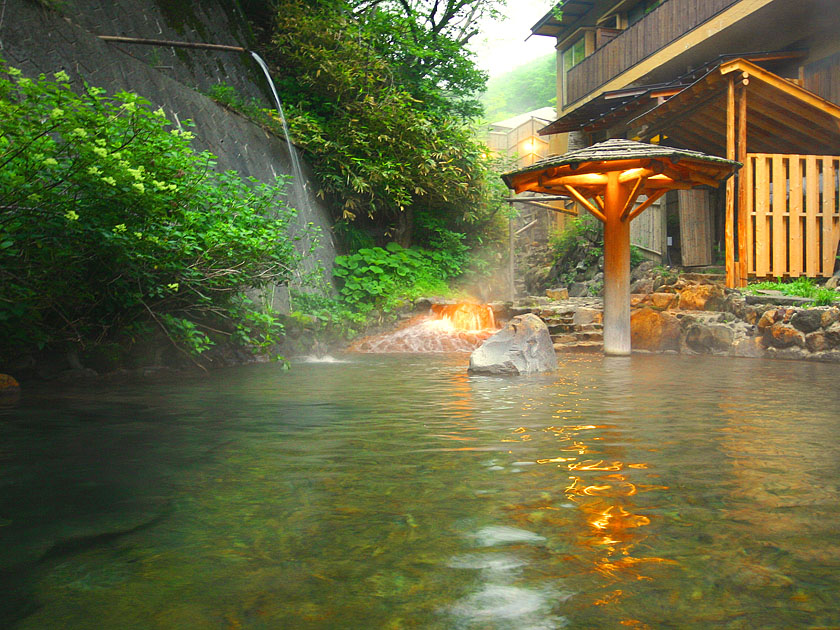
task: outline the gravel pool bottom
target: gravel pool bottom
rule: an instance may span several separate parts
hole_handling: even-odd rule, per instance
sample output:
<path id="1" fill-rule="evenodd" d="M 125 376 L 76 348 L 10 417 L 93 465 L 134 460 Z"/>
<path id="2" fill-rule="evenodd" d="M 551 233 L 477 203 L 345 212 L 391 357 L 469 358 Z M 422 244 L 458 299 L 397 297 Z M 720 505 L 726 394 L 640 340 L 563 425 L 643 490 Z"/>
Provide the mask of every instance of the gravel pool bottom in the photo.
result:
<path id="1" fill-rule="evenodd" d="M 16 407 L 0 407 L 0 626 L 18 629 L 451 629 L 840 628 L 840 390 L 836 365 L 702 357 L 656 356 L 564 358 L 558 373 L 514 378 L 467 376 L 468 354 L 452 355 L 349 355 L 336 362 L 296 362 L 288 372 L 273 364 L 217 371 L 204 377 L 123 385 L 99 385 L 29 392 Z"/>

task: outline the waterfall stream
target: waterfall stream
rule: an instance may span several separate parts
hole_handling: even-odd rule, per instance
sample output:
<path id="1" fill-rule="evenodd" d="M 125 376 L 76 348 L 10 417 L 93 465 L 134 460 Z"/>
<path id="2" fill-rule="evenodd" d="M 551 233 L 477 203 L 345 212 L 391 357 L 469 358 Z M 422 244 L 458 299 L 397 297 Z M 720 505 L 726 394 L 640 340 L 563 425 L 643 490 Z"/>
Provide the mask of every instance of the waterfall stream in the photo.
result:
<path id="1" fill-rule="evenodd" d="M 276 87 L 266 63 L 259 54 L 253 51 L 248 52 L 258 64 L 265 76 L 272 93 L 282 126 L 292 169 L 292 183 L 295 201 L 294 207 L 298 210 L 298 216 L 301 221 L 300 226 L 302 234 L 292 234 L 296 237 L 307 234 L 306 217 L 310 217 L 313 212 L 309 198 L 305 179 L 297 151 L 292 141 L 285 114 Z M 303 243 L 304 249 L 309 249 L 312 244 L 309 238 L 305 238 Z M 303 282 L 299 271 L 296 283 L 302 286 Z"/>
<path id="2" fill-rule="evenodd" d="M 267 65 L 258 53 L 253 51 L 249 51 L 251 55 L 260 67 L 266 78 L 274 98 L 278 113 L 280 117 L 285 137 L 292 166 L 293 174 L 294 179 L 299 201 L 308 208 L 308 201 L 306 193 L 306 182 L 302 170 L 297 152 L 293 144 L 283 109 L 281 100 L 279 96 Z"/>

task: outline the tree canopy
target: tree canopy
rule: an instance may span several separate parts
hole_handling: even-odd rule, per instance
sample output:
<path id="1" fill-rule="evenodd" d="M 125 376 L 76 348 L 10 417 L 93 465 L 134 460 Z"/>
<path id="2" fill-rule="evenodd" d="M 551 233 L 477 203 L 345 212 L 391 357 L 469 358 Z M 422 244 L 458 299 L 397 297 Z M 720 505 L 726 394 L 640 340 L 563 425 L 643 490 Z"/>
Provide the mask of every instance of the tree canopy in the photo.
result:
<path id="1" fill-rule="evenodd" d="M 477 68 L 467 45 L 479 31 L 479 21 L 489 17 L 500 17 L 499 10 L 505 0 L 350 0 L 356 15 L 363 20 L 375 35 L 379 52 L 390 61 L 399 81 L 417 98 L 422 98 L 427 107 L 466 117 L 481 115 L 481 107 L 475 96 L 483 89 L 487 79 L 486 74 Z"/>
<path id="2" fill-rule="evenodd" d="M 333 201 L 337 221 L 371 226 L 377 237 L 409 245 L 415 236 L 415 225 L 435 225 L 466 232 L 489 212 L 489 167 L 482 145 L 475 140 L 467 118 L 479 110 L 473 94 L 485 79 L 464 51 L 453 52 L 470 33 L 469 23 L 498 3 L 481 0 L 475 12 L 466 12 L 467 2 L 452 2 L 435 8 L 437 2 L 368 2 L 345 0 L 311 3 L 291 0 L 275 16 L 271 55 L 295 140 L 305 150 L 320 182 L 319 194 Z"/>

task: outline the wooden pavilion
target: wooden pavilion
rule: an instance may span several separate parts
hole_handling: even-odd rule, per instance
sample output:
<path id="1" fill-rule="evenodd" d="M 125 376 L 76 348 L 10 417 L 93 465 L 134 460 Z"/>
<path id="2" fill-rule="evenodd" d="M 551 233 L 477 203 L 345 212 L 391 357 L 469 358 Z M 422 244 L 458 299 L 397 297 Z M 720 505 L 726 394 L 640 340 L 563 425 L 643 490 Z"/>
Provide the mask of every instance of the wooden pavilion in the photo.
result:
<path id="1" fill-rule="evenodd" d="M 627 355 L 631 351 L 630 328 L 630 222 L 669 190 L 686 190 L 699 186 L 718 187 L 721 182 L 731 176 L 739 164 L 733 161 L 708 155 L 695 151 L 635 142 L 621 139 L 613 139 L 592 146 L 542 160 L 529 167 L 502 175 L 503 181 L 517 194 L 528 192 L 552 195 L 562 194 L 572 197 L 604 224 L 604 353 L 610 355 Z M 637 206 L 635 201 L 645 194 L 646 200 Z"/>

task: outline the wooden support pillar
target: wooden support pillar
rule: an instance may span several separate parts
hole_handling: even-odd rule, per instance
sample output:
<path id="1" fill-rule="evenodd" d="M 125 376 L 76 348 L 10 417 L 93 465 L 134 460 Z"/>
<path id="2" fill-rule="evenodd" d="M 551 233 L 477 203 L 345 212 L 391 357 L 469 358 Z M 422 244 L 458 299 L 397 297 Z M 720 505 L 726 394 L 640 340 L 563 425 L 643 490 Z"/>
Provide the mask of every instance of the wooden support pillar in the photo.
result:
<path id="1" fill-rule="evenodd" d="M 512 303 L 516 299 L 515 278 L 515 238 L 513 220 L 512 215 L 509 219 L 509 244 L 509 262 L 508 266 L 509 278 L 509 299 Z"/>
<path id="2" fill-rule="evenodd" d="M 751 220 L 747 206 L 747 187 L 750 183 L 746 179 L 747 168 L 742 167 L 737 176 L 738 186 L 737 213 L 738 255 L 738 287 L 745 287 L 747 283 L 748 270 L 747 265 L 747 222 Z M 747 88 L 748 80 L 745 76 L 737 93 L 738 107 L 738 124 L 737 155 L 736 160 L 746 166 L 747 154 Z"/>
<path id="3" fill-rule="evenodd" d="M 604 203 L 604 258 L 604 351 L 606 355 L 620 356 L 629 355 L 631 351 L 630 318 L 630 219 L 622 220 L 621 215 L 627 200 L 628 192 L 619 184 L 619 172 L 609 172 Z"/>
<path id="4" fill-rule="evenodd" d="M 725 216 L 725 223 L 724 228 L 725 242 L 726 287 L 733 288 L 740 286 L 735 258 L 735 200 L 736 194 L 734 177 L 730 177 L 726 183 Z M 726 159 L 735 160 L 736 150 L 735 143 L 736 137 L 735 88 L 734 77 L 729 77 L 727 92 L 726 119 Z"/>

